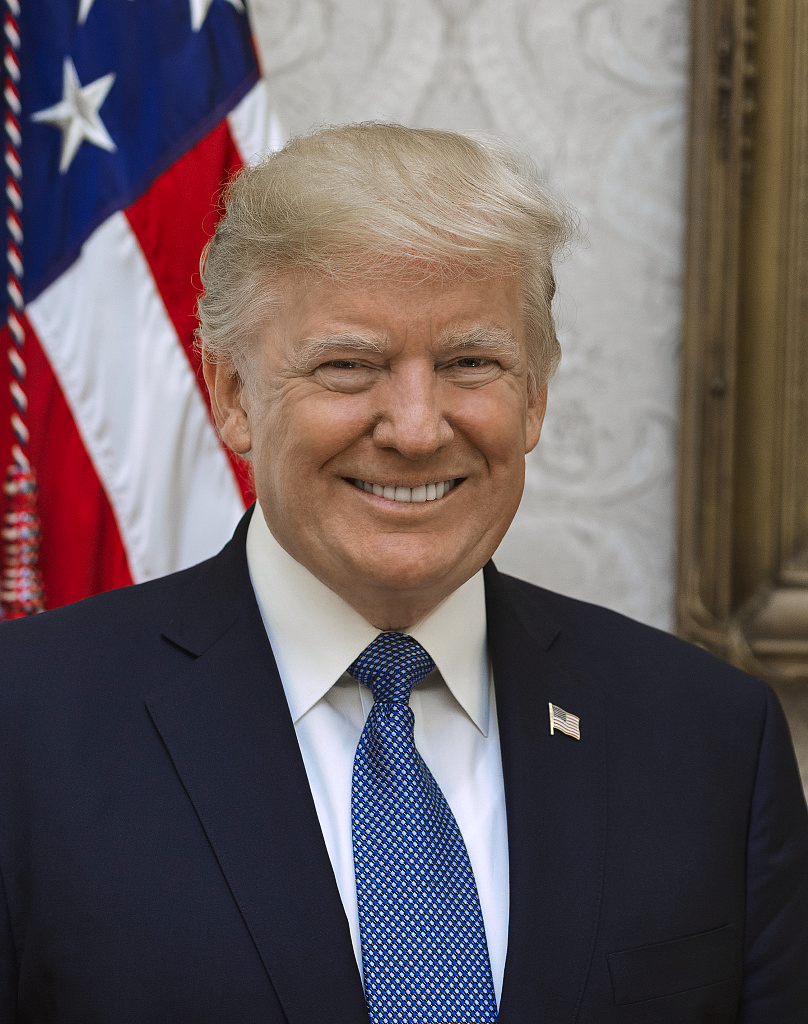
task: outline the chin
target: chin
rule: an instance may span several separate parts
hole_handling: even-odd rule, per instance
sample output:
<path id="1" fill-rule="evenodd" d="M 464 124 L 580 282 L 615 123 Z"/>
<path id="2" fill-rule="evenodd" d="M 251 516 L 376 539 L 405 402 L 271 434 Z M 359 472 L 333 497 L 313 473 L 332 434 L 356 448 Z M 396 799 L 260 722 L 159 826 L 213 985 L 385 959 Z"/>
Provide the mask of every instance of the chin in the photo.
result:
<path id="1" fill-rule="evenodd" d="M 396 552 L 386 552 L 371 560 L 366 555 L 358 569 L 361 576 L 370 584 L 384 590 L 396 590 L 406 593 L 440 590 L 446 587 L 454 589 L 476 572 L 478 567 L 472 567 L 464 575 L 464 570 L 471 561 L 467 558 L 458 558 L 456 554 L 438 553 L 428 549 L 416 551 Z"/>

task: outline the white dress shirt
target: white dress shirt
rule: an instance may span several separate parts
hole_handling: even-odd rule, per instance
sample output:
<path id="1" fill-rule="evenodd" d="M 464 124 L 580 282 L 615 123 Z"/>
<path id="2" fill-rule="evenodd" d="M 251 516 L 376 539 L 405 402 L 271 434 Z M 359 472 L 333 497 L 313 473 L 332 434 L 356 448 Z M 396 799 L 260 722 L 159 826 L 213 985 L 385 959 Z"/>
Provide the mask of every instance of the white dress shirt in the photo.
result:
<path id="1" fill-rule="evenodd" d="M 361 971 L 361 950 L 352 848 L 351 791 L 354 754 L 373 701 L 371 690 L 348 675 L 346 669 L 380 631 L 288 554 L 273 537 L 257 504 L 248 529 L 246 550 L 250 576 L 284 688 L 326 846 L 350 928 L 356 959 Z M 506 815 L 495 698 L 487 650 L 483 577 L 481 571 L 408 631 L 428 652 L 437 668 L 413 690 L 410 703 L 415 716 L 415 744 L 444 794 L 463 836 L 477 885 L 485 927 L 496 998 L 499 1005 L 506 952 L 509 909 L 509 881 Z"/>

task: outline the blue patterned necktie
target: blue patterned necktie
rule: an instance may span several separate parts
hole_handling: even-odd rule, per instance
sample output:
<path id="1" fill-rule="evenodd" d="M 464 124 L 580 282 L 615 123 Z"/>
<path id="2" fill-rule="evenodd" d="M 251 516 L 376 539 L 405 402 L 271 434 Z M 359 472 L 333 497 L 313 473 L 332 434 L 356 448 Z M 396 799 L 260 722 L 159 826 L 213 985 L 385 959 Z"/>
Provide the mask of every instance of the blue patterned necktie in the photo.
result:
<path id="1" fill-rule="evenodd" d="M 483 920 L 475 881 L 463 839 L 446 799 L 414 746 L 414 716 L 409 706 L 410 691 L 435 667 L 431 657 L 411 636 L 393 632 L 380 634 L 348 669 L 350 674 L 371 688 L 375 700 L 360 739 L 354 762 L 352 796 L 353 844 L 365 992 L 372 1024 L 485 1024 L 496 1021 L 497 1011 Z"/>

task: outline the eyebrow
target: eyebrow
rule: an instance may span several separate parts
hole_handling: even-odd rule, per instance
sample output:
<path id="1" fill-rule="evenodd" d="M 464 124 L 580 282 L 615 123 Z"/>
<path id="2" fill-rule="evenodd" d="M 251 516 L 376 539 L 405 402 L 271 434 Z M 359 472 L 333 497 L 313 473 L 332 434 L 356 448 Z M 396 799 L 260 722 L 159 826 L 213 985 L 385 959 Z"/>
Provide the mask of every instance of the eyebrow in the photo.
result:
<path id="1" fill-rule="evenodd" d="M 342 333 L 308 337 L 302 341 L 301 362 L 305 363 L 334 351 L 346 350 L 374 352 L 378 354 L 384 350 L 385 342 L 383 338 L 361 335 L 348 332 Z"/>
<path id="2" fill-rule="evenodd" d="M 493 355 L 519 356 L 519 344 L 512 332 L 502 328 L 479 326 L 465 330 L 448 332 L 437 339 L 437 346 L 443 354 L 477 348 Z M 361 335 L 349 332 L 313 336 L 303 339 L 298 365 L 302 368 L 330 353 L 343 351 L 383 353 L 387 344 L 386 337 Z"/>
<path id="3" fill-rule="evenodd" d="M 447 333 L 439 339 L 439 344 L 442 351 L 447 352 L 472 348 L 481 348 L 494 355 L 502 355 L 517 356 L 520 351 L 519 343 L 513 333 L 505 329 L 492 327 L 475 327 L 464 331 Z"/>
<path id="4" fill-rule="evenodd" d="M 349 332 L 338 333 L 312 336 L 302 339 L 301 347 L 294 362 L 293 371 L 301 373 L 309 372 L 315 363 L 323 357 L 329 358 L 330 354 L 371 352 L 377 354 L 384 350 L 385 338 L 362 335 Z"/>

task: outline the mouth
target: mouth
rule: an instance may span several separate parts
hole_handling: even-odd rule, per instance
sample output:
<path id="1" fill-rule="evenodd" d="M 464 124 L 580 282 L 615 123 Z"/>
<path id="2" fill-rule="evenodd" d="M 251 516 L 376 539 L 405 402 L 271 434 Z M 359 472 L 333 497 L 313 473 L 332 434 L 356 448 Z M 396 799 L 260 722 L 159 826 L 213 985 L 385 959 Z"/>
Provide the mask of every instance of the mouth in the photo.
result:
<path id="1" fill-rule="evenodd" d="M 415 487 L 383 485 L 353 478 L 347 478 L 348 482 L 355 487 L 368 493 L 388 500 L 404 503 L 422 503 L 435 501 L 441 499 L 459 484 L 464 478 L 452 479 L 421 485 Z"/>

